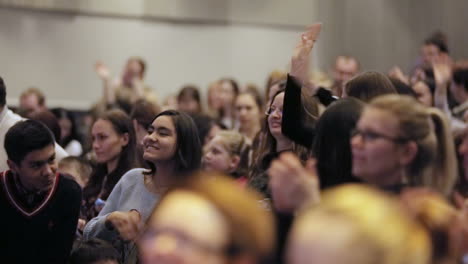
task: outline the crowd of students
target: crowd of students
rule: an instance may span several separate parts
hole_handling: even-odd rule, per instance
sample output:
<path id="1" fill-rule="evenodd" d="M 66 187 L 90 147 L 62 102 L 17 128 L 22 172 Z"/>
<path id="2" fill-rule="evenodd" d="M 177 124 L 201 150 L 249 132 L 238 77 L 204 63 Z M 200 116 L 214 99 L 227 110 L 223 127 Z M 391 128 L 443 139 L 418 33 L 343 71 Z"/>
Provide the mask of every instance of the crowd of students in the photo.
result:
<path id="1" fill-rule="evenodd" d="M 102 61 L 95 64 L 95 71 L 103 83 L 102 96 L 84 116 L 63 108 L 48 109 L 45 97 L 38 88 L 28 89 L 21 95 L 16 113 L 9 109 L 6 102 L 7 80 L 0 79 L 0 164 L 2 171 L 0 178 L 0 224 L 5 230 L 0 237 L 0 258 L 7 263 L 145 263 L 254 263 L 327 264 L 340 263 L 371 264 L 377 263 L 400 264 L 408 263 L 435 264 L 468 263 L 468 70 L 468 63 L 450 58 L 446 37 L 438 31 L 423 43 L 420 57 L 407 75 L 397 66 L 385 74 L 373 71 L 361 72 L 358 58 L 338 55 L 329 81 L 309 75 L 310 55 L 321 31 L 321 24 L 314 24 L 302 34 L 294 51 L 288 72 L 275 71 L 268 77 L 264 92 L 252 84 L 241 86 L 233 79 L 223 78 L 209 85 L 206 106 L 198 87 L 189 84 L 160 104 L 154 92 L 144 81 L 146 64 L 142 58 L 133 57 L 128 60 L 122 75 L 115 79 Z"/>

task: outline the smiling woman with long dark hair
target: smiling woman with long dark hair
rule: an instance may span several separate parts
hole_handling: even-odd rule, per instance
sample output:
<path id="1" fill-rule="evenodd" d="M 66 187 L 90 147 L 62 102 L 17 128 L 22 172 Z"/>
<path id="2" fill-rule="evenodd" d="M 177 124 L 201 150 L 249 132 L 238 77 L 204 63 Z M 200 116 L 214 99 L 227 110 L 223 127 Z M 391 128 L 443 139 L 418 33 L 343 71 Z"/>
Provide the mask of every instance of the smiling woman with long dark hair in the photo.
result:
<path id="1" fill-rule="evenodd" d="M 143 222 L 148 218 L 152 209 L 162 196 L 174 183 L 190 174 L 201 166 L 201 146 L 196 127 L 191 117 L 184 113 L 173 110 L 167 110 L 157 115 L 148 129 L 148 133 L 143 140 L 144 148 L 143 157 L 151 169 L 138 168 L 128 171 L 116 185 L 99 215 L 90 221 L 84 229 L 84 239 L 95 237 L 114 243 L 126 259 L 126 254 L 132 247 L 124 241 L 133 241 L 139 233 Z"/>

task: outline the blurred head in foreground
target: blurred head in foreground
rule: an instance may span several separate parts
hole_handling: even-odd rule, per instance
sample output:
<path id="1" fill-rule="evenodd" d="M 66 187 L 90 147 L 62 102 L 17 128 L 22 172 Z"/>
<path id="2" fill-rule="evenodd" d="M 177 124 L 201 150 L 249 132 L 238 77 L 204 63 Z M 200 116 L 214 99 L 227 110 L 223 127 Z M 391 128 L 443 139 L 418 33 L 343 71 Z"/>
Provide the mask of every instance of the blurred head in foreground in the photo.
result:
<path id="1" fill-rule="evenodd" d="M 270 213 L 261 208 L 258 202 L 259 196 L 252 192 L 241 188 L 232 180 L 217 174 L 208 174 L 204 173 L 182 182 L 165 196 L 157 206 L 148 222 L 148 228 L 139 242 L 142 264 L 197 263 L 213 264 L 222 263 L 260 263 L 268 259 L 272 251 L 274 238 L 273 221 Z"/>
<path id="2" fill-rule="evenodd" d="M 306 210 L 297 217 L 292 229 L 288 244 L 287 262 L 291 264 L 303 264 L 307 263 L 322 264 L 336 264 L 340 263 L 357 264 L 421 264 L 428 263 L 431 251 L 429 238 L 424 229 L 415 222 L 400 206 L 397 200 L 369 187 L 356 185 L 346 185 L 325 192 L 319 205 Z"/>

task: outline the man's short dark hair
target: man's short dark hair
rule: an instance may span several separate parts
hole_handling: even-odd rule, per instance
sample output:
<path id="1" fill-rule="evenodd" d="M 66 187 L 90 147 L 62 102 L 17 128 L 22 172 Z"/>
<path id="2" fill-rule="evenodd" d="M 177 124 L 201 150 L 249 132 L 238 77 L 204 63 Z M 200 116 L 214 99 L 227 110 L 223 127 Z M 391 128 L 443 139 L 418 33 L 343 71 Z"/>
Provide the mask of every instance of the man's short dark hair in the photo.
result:
<path id="1" fill-rule="evenodd" d="M 432 45 L 436 46 L 439 50 L 439 51 L 443 53 L 447 53 L 448 54 L 449 52 L 447 44 L 445 41 L 439 38 L 434 37 L 430 37 L 432 38 L 429 38 L 424 41 L 424 45 Z"/>
<path id="2" fill-rule="evenodd" d="M 5 85 L 4 81 L 0 75 L 0 107 L 4 107 L 6 103 L 6 85 Z"/>
<path id="3" fill-rule="evenodd" d="M 69 264 L 89 264 L 96 263 L 100 261 L 115 261 L 116 263 L 120 263 L 120 256 L 116 249 L 108 243 L 102 240 L 94 238 L 87 241 L 82 242 L 72 253 L 69 260 Z"/>
<path id="4" fill-rule="evenodd" d="M 38 121 L 30 120 L 25 120 L 18 122 L 9 129 L 5 136 L 4 147 L 8 157 L 8 159 L 19 165 L 27 154 L 33 151 L 42 149 L 50 145 L 55 145 L 55 140 L 53 134 L 47 127 Z"/>

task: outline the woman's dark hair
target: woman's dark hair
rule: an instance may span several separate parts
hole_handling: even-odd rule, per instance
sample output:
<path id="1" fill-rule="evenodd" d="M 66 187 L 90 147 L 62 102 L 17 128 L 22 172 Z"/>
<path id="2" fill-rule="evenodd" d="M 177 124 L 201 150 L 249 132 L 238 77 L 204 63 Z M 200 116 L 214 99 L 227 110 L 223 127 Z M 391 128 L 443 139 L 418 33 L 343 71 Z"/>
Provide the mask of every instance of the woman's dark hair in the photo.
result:
<path id="1" fill-rule="evenodd" d="M 446 41 L 445 36 L 441 36 L 444 35 L 446 35 L 442 33 L 442 35 L 441 34 L 435 35 L 435 34 L 430 37 L 424 41 L 424 45 L 432 45 L 436 46 L 439 50 L 440 52 L 445 53 L 449 53 L 448 45 L 447 45 Z"/>
<path id="2" fill-rule="evenodd" d="M 105 241 L 98 239 L 94 238 L 89 240 L 81 242 L 76 249 L 73 250 L 69 259 L 69 264 L 89 264 L 100 263 L 104 261 L 115 261 L 116 263 L 120 263 L 120 256 L 118 252 L 112 245 Z"/>
<path id="3" fill-rule="evenodd" d="M 182 87 L 177 96 L 177 102 L 179 103 L 185 98 L 190 98 L 194 100 L 198 103 L 198 107 L 197 112 L 202 112 L 201 96 L 200 95 L 199 88 L 194 85 L 187 85 L 183 87 Z"/>
<path id="4" fill-rule="evenodd" d="M 42 110 L 40 111 L 35 111 L 28 113 L 26 117 L 32 120 L 34 120 L 38 121 L 42 123 L 50 129 L 54 135 L 54 136 L 56 140 L 60 140 L 61 134 L 61 130 L 59 125 L 58 120 L 53 113 L 47 110 Z"/>
<path id="5" fill-rule="evenodd" d="M 113 188 L 124 174 L 131 169 L 138 167 L 136 156 L 136 137 L 131 120 L 127 114 L 121 110 L 115 109 L 106 112 L 96 120 L 104 120 L 110 122 L 116 133 L 120 135 L 128 134 L 128 144 L 122 148 L 116 168 L 114 171 L 108 172 L 106 164 L 97 164 L 90 178 L 89 182 L 82 192 L 86 202 L 91 203 L 102 193 L 101 198 L 106 200 Z M 104 178 L 106 179 L 104 184 Z"/>
<path id="6" fill-rule="evenodd" d="M 397 78 L 393 77 L 389 77 L 390 82 L 391 81 L 395 88 L 398 94 L 402 94 L 411 96 L 415 98 L 417 97 L 416 93 L 414 91 L 411 86 L 405 83 Z"/>
<path id="7" fill-rule="evenodd" d="M 285 76 L 284 79 L 281 79 L 277 81 L 272 82 L 269 86 L 268 85 L 265 91 L 265 99 L 268 103 L 270 91 L 273 86 L 278 85 L 279 89 L 277 90 L 284 90 L 286 89 L 286 85 L 287 81 Z"/>
<path id="8" fill-rule="evenodd" d="M 143 99 L 140 99 L 135 102 L 130 114 L 130 118 L 137 121 L 142 127 L 147 128 L 151 123 L 156 115 L 161 112 L 161 110 L 159 106 L 152 103 L 148 101 Z"/>
<path id="9" fill-rule="evenodd" d="M 268 118 L 264 118 L 261 131 L 257 135 L 252 145 L 252 160 L 248 177 L 249 185 L 250 186 L 268 197 L 270 196 L 268 188 L 268 178 L 266 174 L 266 171 L 269 167 L 272 160 L 277 157 L 276 146 L 276 140 L 270 132 L 268 122 Z M 310 155 L 310 150 L 307 148 L 293 142 L 292 152 L 296 154 L 304 163 Z M 269 108 L 272 105 L 277 95 L 285 92 L 285 89 L 280 89 L 273 95 Z M 310 108 L 310 106 L 313 102 L 308 100 L 304 100 L 303 104 L 304 108 Z M 304 122 L 314 122 L 308 114 L 304 114 Z M 305 96 L 301 99 L 308 99 Z"/>
<path id="10" fill-rule="evenodd" d="M 217 126 L 221 128 L 222 130 L 226 130 L 227 129 L 225 125 L 219 122 L 207 115 L 201 114 L 190 114 L 190 116 L 193 120 L 196 126 L 198 131 L 198 135 L 201 143 L 203 146 L 206 137 L 207 137 L 210 130 L 213 126 Z"/>
<path id="11" fill-rule="evenodd" d="M 351 136 L 351 132 L 355 127 L 365 104 L 354 98 L 346 98 L 338 101 L 329 106 L 325 112 L 321 116 L 317 122 L 316 127 L 316 132 L 312 148 L 313 154 L 317 160 L 317 167 L 320 180 L 321 189 L 332 187 L 340 184 L 359 181 L 351 175 L 352 167 L 352 156 L 350 142 Z"/>
<path id="12" fill-rule="evenodd" d="M 231 107 L 234 107 L 235 99 L 239 95 L 240 91 L 238 83 L 233 79 L 229 78 L 223 78 L 219 80 L 219 83 L 220 87 L 221 87 L 223 83 L 229 83 L 232 88 L 234 96 L 232 101 L 231 103 Z M 224 118 L 225 114 L 224 107 L 221 107 L 218 111 L 217 116 L 220 121 Z M 234 127 L 234 123 L 231 124 L 230 123 L 228 128 L 231 129 Z M 234 118 L 234 112 L 236 111 L 232 111 L 231 115 L 232 114 L 231 118 Z"/>
<path id="13" fill-rule="evenodd" d="M 453 79 L 456 84 L 459 85 L 463 86 L 465 91 L 468 92 L 468 66 L 464 66 L 466 67 L 456 67 L 453 72 Z"/>
<path id="14" fill-rule="evenodd" d="M 201 145 L 196 125 L 189 115 L 179 111 L 173 110 L 166 110 L 157 115 L 152 122 L 161 116 L 166 116 L 170 117 L 176 130 L 177 138 L 176 150 L 174 158 L 175 166 L 175 171 L 177 175 L 184 176 L 191 173 L 200 168 L 202 154 Z M 147 161 L 150 170 L 144 173 L 150 175 L 155 173 L 157 169 L 153 163 Z"/>
<path id="15" fill-rule="evenodd" d="M 230 84 L 233 89 L 233 91 L 236 97 L 239 94 L 240 90 L 238 83 L 233 79 L 231 78 L 223 78 L 219 80 L 220 84 L 221 84 L 225 82 L 231 83 Z"/>
<path id="16" fill-rule="evenodd" d="M 6 86 L 2 77 L 0 75 L 0 108 L 5 106 L 6 102 Z"/>
<path id="17" fill-rule="evenodd" d="M 32 120 L 25 120 L 18 122 L 9 129 L 5 135 L 4 146 L 8 159 L 19 165 L 27 154 L 33 151 L 42 149 L 50 145 L 54 146 L 54 137 L 51 131 L 41 122 Z"/>
<path id="18" fill-rule="evenodd" d="M 263 100 L 259 91 L 257 90 L 250 89 L 240 93 L 238 96 L 243 95 L 249 95 L 253 98 L 255 103 L 259 109 L 261 113 L 263 110 L 264 112 L 264 105 Z"/>
<path id="19" fill-rule="evenodd" d="M 57 139 L 62 147 L 66 147 L 72 140 L 76 140 L 81 142 L 81 139 L 78 133 L 76 119 L 72 112 L 65 110 L 67 109 L 60 108 L 56 108 L 51 110 L 51 111 L 55 116 L 58 120 L 63 119 L 68 119 L 71 123 L 70 135 L 66 136 L 68 137 L 62 139 L 58 138 Z"/>
<path id="20" fill-rule="evenodd" d="M 358 75 L 350 80 L 346 83 L 345 88 L 347 96 L 357 98 L 365 102 L 368 102 L 375 97 L 385 94 L 397 93 L 396 89 L 388 77 L 383 74 L 378 72 L 374 72 L 370 71 Z"/>

